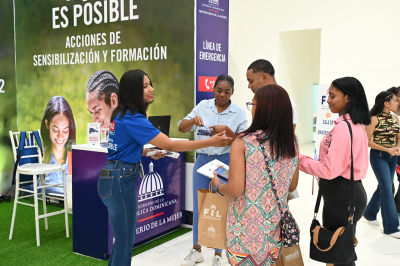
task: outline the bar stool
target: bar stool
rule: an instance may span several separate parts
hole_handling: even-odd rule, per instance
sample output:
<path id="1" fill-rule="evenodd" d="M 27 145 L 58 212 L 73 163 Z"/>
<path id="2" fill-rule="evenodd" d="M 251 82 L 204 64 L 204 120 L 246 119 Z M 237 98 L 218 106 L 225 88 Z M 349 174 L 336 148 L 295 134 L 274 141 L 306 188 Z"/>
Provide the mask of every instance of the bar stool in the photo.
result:
<path id="1" fill-rule="evenodd" d="M 38 158 L 38 163 L 29 163 L 17 166 L 17 169 L 15 183 L 15 198 L 10 233 L 9 237 L 10 241 L 12 238 L 14 227 L 17 208 L 17 204 L 21 204 L 34 207 L 35 211 L 35 218 L 36 232 L 37 246 L 40 246 L 39 219 L 45 219 L 45 229 L 48 230 L 48 222 L 47 218 L 59 214 L 65 214 L 66 237 L 69 238 L 68 208 L 66 179 L 65 170 L 61 165 L 46 164 L 42 163 L 42 155 L 41 150 L 35 142 L 33 137 L 31 137 L 33 133 L 32 131 L 27 131 L 26 136 L 24 149 L 35 148 L 38 154 L 32 155 L 21 156 L 21 159 L 36 157 Z M 47 213 L 46 198 L 52 198 L 64 201 L 64 210 Z M 56 172 L 63 172 L 63 183 L 51 184 L 45 184 L 44 176 L 49 173 L 53 173 Z M 9 131 L 15 162 L 17 158 L 17 151 L 19 144 L 20 132 L 15 132 Z M 63 198 L 53 197 L 45 194 L 45 189 L 49 187 L 56 187 L 63 188 L 64 192 Z M 41 188 L 44 215 L 39 215 L 38 192 Z M 20 174 L 32 175 L 33 179 L 29 181 L 20 182 Z M 19 201 L 20 199 L 32 197 L 34 198 L 34 204 L 31 204 Z M 20 185 L 25 185 L 33 182 L 33 190 L 20 187 Z M 19 192 L 29 193 L 29 195 L 20 196 Z M 38 176 L 40 176 L 40 185 L 38 185 Z"/>

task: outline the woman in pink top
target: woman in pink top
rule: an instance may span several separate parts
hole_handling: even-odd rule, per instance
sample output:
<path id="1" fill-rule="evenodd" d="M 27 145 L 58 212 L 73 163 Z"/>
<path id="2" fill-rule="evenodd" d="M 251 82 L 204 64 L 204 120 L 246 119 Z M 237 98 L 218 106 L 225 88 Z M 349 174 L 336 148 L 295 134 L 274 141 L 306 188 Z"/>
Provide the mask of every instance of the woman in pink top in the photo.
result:
<path id="1" fill-rule="evenodd" d="M 367 125 L 371 123 L 365 92 L 361 83 L 356 79 L 352 77 L 345 77 L 334 80 L 331 85 L 329 91 L 329 97 L 327 102 L 332 113 L 339 113 L 339 118 L 335 120 L 335 127 L 322 139 L 319 154 L 320 161 L 315 160 L 300 153 L 299 162 L 300 170 L 308 174 L 316 176 L 320 178 L 319 185 L 324 201 L 323 214 L 323 225 L 330 230 L 335 230 L 348 222 L 349 216 L 349 190 L 351 166 L 351 141 L 349 129 L 345 119 L 350 123 L 352 129 L 353 139 L 354 183 L 355 199 L 354 228 L 356 228 L 356 223 L 362 216 L 365 210 L 367 201 L 367 196 L 361 180 L 365 178 L 368 167 L 368 139 L 363 125 Z M 340 264 L 340 266 L 349 265 L 356 265 L 352 262 L 348 264 Z"/>

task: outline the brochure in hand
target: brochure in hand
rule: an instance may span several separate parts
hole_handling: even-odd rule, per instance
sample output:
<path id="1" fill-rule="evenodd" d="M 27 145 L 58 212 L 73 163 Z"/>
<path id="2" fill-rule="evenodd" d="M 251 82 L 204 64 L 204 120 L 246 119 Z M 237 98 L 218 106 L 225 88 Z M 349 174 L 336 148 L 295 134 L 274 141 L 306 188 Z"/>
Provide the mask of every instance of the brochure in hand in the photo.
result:
<path id="1" fill-rule="evenodd" d="M 153 150 L 155 151 L 151 151 L 146 154 L 147 156 L 154 155 L 159 151 L 163 154 L 166 154 L 167 157 L 170 157 L 175 159 L 179 158 L 180 154 L 176 152 L 172 152 L 164 150 Z"/>
<path id="2" fill-rule="evenodd" d="M 229 166 L 220 161 L 216 159 L 204 165 L 197 170 L 197 172 L 212 179 L 213 177 L 214 179 L 214 173 L 212 172 L 216 171 L 222 182 L 226 183 L 228 179 L 229 175 Z"/>
<path id="3" fill-rule="evenodd" d="M 288 195 L 288 200 L 292 200 L 298 198 L 299 196 L 298 190 L 296 188 L 293 192 L 289 192 Z"/>

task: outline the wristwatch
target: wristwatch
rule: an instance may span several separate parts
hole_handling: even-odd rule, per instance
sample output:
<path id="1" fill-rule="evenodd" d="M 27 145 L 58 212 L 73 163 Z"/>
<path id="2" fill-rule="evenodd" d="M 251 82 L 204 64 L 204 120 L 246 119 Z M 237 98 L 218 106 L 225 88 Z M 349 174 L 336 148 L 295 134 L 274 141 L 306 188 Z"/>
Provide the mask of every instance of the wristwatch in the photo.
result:
<path id="1" fill-rule="evenodd" d="M 221 183 L 217 184 L 216 189 L 217 190 L 215 190 L 218 195 L 223 196 L 225 196 L 218 191 L 218 188 L 222 183 L 223 185 L 222 181 Z"/>

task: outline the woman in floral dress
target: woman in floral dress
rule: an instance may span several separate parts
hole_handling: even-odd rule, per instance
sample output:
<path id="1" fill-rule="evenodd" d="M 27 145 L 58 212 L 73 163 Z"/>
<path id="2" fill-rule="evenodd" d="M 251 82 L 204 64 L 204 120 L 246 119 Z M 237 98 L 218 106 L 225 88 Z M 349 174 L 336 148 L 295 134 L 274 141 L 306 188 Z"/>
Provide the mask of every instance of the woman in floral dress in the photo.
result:
<path id="1" fill-rule="evenodd" d="M 229 181 L 225 184 L 221 183 L 215 172 L 212 182 L 218 193 L 229 197 L 229 208 L 227 226 L 227 254 L 230 265 L 282 265 L 281 251 L 282 245 L 280 231 L 281 212 L 277 204 L 277 199 L 272 189 L 272 178 L 283 209 L 288 208 L 287 200 L 288 192 L 294 190 L 297 186 L 299 170 L 298 165 L 298 152 L 292 124 L 292 110 L 289 96 L 283 88 L 277 85 L 269 85 L 259 89 L 253 99 L 252 103 L 247 103 L 248 107 L 252 106 L 253 121 L 250 127 L 232 142 Z M 268 162 L 266 166 L 264 155 L 259 143 L 265 143 L 265 151 Z M 267 166 L 272 174 L 267 176 Z"/>

